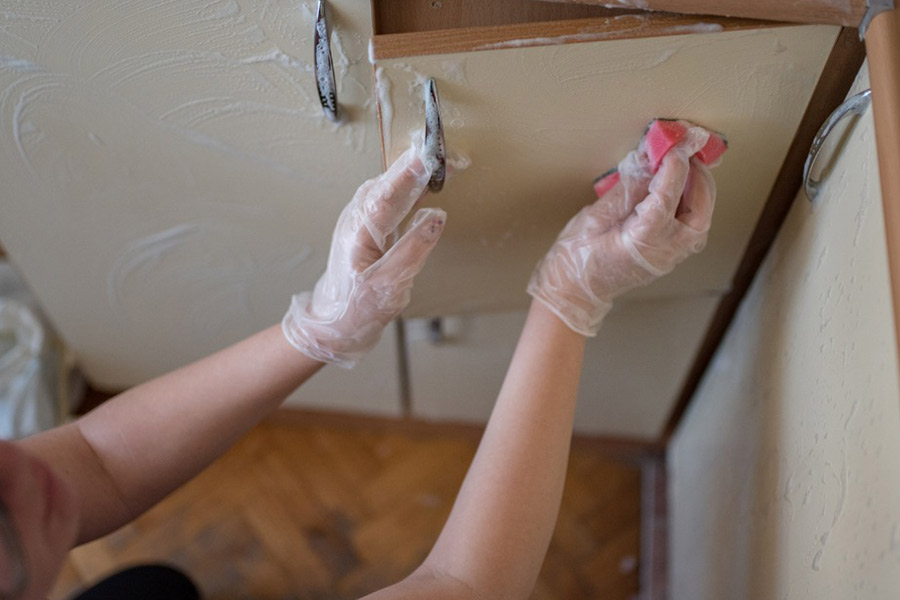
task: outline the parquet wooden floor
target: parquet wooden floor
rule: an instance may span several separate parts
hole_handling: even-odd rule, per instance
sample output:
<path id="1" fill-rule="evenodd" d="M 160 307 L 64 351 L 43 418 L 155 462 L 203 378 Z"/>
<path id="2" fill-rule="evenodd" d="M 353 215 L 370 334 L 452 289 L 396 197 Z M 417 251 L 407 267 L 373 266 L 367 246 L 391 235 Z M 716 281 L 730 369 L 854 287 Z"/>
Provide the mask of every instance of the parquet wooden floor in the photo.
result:
<path id="1" fill-rule="evenodd" d="M 327 423 L 298 424 L 292 421 L 273 420 L 259 426 L 209 469 L 133 523 L 108 536 L 72 551 L 50 599 L 63 600 L 84 586 L 121 567 L 144 562 L 168 562 L 190 573 L 209 600 L 353 599 L 405 577 L 424 558 L 442 527 L 478 442 L 474 434 L 453 430 L 421 431 Z M 612 461 L 601 448 L 577 445 L 573 448 L 560 518 L 533 600 L 595 599 L 624 600 L 637 595 L 639 562 L 641 473 L 638 464 Z"/>

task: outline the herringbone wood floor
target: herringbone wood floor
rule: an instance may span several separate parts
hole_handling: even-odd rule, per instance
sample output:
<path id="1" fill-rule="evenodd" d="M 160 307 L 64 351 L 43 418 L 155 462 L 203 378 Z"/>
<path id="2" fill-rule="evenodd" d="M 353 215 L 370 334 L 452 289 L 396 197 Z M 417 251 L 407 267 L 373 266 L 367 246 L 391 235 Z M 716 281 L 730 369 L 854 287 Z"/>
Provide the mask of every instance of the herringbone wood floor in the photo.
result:
<path id="1" fill-rule="evenodd" d="M 50 598 L 58 600 L 122 566 L 160 560 L 189 571 L 209 600 L 352 599 L 391 583 L 409 573 L 427 554 L 445 519 L 477 445 L 477 435 L 455 430 L 419 431 L 324 422 L 307 424 L 275 419 L 258 427 L 213 466 L 135 522 L 106 537 L 73 551 Z M 560 518 L 533 600 L 628 599 L 637 594 L 640 526 L 640 467 L 610 460 L 601 448 L 577 445 L 573 448 Z"/>

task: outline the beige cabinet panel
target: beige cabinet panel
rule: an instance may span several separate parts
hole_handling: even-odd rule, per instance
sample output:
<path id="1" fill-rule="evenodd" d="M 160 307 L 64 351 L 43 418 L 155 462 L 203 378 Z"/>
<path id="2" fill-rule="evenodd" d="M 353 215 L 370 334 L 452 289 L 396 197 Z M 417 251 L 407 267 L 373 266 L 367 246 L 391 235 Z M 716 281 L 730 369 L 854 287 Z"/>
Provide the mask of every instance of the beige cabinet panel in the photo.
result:
<path id="1" fill-rule="evenodd" d="M 401 402 L 400 373 L 396 324 L 392 324 L 386 328 L 378 345 L 363 358 L 354 368 L 349 370 L 334 366 L 328 366 L 323 369 L 290 396 L 283 406 L 287 408 L 345 412 L 386 417 L 401 417 L 403 413 Z"/>
<path id="2" fill-rule="evenodd" d="M 350 0 L 329 1 L 338 99 L 347 120 L 338 126 L 325 118 L 319 104 L 312 65 L 315 2 L 102 0 L 21 3 L 0 1 L 0 239 L 93 381 L 100 386 L 125 387 L 194 359 L 280 319 L 293 293 L 312 287 L 324 267 L 331 231 L 340 211 L 362 180 L 381 172 L 382 162 L 373 97 L 373 74 L 366 53 L 372 32 L 369 4 Z"/>
<path id="3" fill-rule="evenodd" d="M 575 421 L 575 431 L 584 434 L 657 440 L 677 398 L 683 379 L 702 340 L 719 300 L 718 295 L 664 299 L 645 299 L 619 303 L 606 319 L 597 337 L 588 341 Z M 436 344 L 429 342 L 428 319 L 407 320 L 407 334 L 413 415 L 421 418 L 472 423 L 485 423 L 494 403 L 525 319 L 524 310 L 490 315 L 452 317 L 445 321 L 446 342 Z"/>
<path id="4" fill-rule="evenodd" d="M 410 319 L 405 321 L 412 416 L 431 420 L 482 424 L 486 422 L 498 394 L 526 316 L 524 310 L 503 313 L 449 317 L 442 320 L 445 341 L 437 343 L 431 342 L 430 319 Z"/>
<path id="5" fill-rule="evenodd" d="M 775 179 L 838 31 L 834 26 L 801 26 L 525 47 L 509 41 L 482 51 L 376 60 L 384 145 L 391 160 L 410 144 L 411 133 L 423 128 L 423 83 L 433 77 L 438 84 L 448 145 L 469 156 L 472 166 L 450 178 L 442 191 L 427 200 L 448 210 L 448 223 L 442 240 L 417 282 L 409 316 L 523 308 L 528 300 L 523 290 L 531 270 L 568 219 L 583 205 L 593 201 L 592 181 L 634 148 L 652 117 L 686 118 L 725 133 L 731 146 L 716 174 L 720 194 L 707 251 L 684 264 L 677 273 L 633 294 L 644 298 L 727 291 L 732 276 Z"/>

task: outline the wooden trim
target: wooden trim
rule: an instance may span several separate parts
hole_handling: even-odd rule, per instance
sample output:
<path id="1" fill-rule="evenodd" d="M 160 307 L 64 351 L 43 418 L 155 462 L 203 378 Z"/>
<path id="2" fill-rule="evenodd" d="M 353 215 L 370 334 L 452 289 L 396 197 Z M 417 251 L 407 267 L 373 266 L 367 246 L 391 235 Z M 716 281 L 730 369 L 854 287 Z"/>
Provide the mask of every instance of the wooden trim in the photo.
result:
<path id="1" fill-rule="evenodd" d="M 668 527 L 669 515 L 667 497 L 667 470 L 665 456 L 645 464 L 642 469 L 641 512 L 641 526 L 640 597 L 644 600 L 668 600 Z"/>
<path id="2" fill-rule="evenodd" d="M 406 33 L 488 26 L 494 26 L 567 20 L 612 17 L 624 14 L 645 12 L 636 8 L 609 8 L 597 5 L 572 3 L 511 0 L 443 0 L 436 2 L 429 0 L 373 0 L 372 7 L 374 22 L 373 30 L 375 35 Z"/>
<path id="3" fill-rule="evenodd" d="M 710 363 L 763 261 L 800 189 L 804 162 L 813 139 L 820 126 L 835 108 L 843 102 L 863 62 L 865 54 L 856 29 L 845 28 L 840 33 L 825 66 L 756 226 L 732 282 L 731 290 L 721 300 L 673 410 L 662 433 L 661 443 L 667 444 L 677 429 Z"/>
<path id="4" fill-rule="evenodd" d="M 682 15 L 645 15 L 624 15 L 612 18 L 585 19 L 452 29 L 395 34 L 375 35 L 372 40 L 372 57 L 375 61 L 405 57 L 563 44 L 682 35 L 686 34 L 755 29 L 786 25 L 767 21 L 713 17 L 701 19 Z"/>
<path id="5" fill-rule="evenodd" d="M 875 135 L 878 158 L 887 247 L 896 340 L 900 348 L 900 9 L 879 14 L 872 21 L 867 31 L 865 40 L 870 78 Z"/>
<path id="6" fill-rule="evenodd" d="M 555 2 L 593 5 L 631 7 L 637 6 L 652 11 L 665 11 L 689 14 L 715 15 L 810 24 L 827 24 L 858 27 L 866 10 L 866 0 L 845 0 L 838 2 L 831 0 L 806 0 L 802 2 L 793 2 L 782 0 L 640 0 L 560 0 L 549 0 Z"/>

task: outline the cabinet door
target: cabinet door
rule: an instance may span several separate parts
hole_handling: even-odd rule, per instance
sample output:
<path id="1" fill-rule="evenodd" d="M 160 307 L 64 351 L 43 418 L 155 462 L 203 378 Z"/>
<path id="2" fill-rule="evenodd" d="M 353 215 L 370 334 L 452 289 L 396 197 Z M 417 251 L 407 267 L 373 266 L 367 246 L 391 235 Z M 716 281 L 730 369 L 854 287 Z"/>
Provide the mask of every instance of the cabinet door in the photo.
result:
<path id="1" fill-rule="evenodd" d="M 471 167 L 450 177 L 442 191 L 427 200 L 448 210 L 448 223 L 440 244 L 417 280 L 409 316 L 523 308 L 528 300 L 523 291 L 531 270 L 571 215 L 594 198 L 591 182 L 636 146 L 651 118 L 686 118 L 725 134 L 731 146 L 716 174 L 718 202 L 707 250 L 655 284 L 634 292 L 632 296 L 655 297 L 726 292 L 839 30 L 828 26 L 780 27 L 734 31 L 701 24 L 669 28 L 669 32 L 698 32 L 653 38 L 582 41 L 603 38 L 602 27 L 592 33 L 551 38 L 496 41 L 497 28 L 482 28 L 494 41 L 478 45 L 479 28 L 458 34 L 474 51 L 432 55 L 426 44 L 396 43 L 409 33 L 374 38 L 383 141 L 390 160 L 410 144 L 411 133 L 424 127 L 423 83 L 433 77 L 439 89 L 447 145 L 470 157 Z M 453 32 L 439 32 L 445 42 Z"/>
<path id="2" fill-rule="evenodd" d="M 336 125 L 325 118 L 318 99 L 313 62 L 315 2 L 120 1 L 116 0 L 27 3 L 0 1 L 0 239 L 95 384 L 110 387 L 127 386 L 198 357 L 280 319 L 293 292 L 311 288 L 324 267 L 332 228 L 340 211 L 361 182 L 381 171 L 382 164 L 367 50 L 372 31 L 369 5 L 353 0 L 328 2 L 337 94 L 345 121 Z"/>
<path id="3" fill-rule="evenodd" d="M 607 318 L 597 337 L 588 341 L 580 387 L 574 428 L 578 433 L 652 441 L 657 440 L 674 405 L 684 379 L 719 301 L 717 295 L 666 299 L 645 299 L 619 303 Z M 437 344 L 431 340 L 428 319 L 407 320 L 407 332 L 411 394 L 413 414 L 419 418 L 480 424 L 486 422 L 500 388 L 525 318 L 525 311 L 463 316 L 444 320 L 445 339 Z"/>

